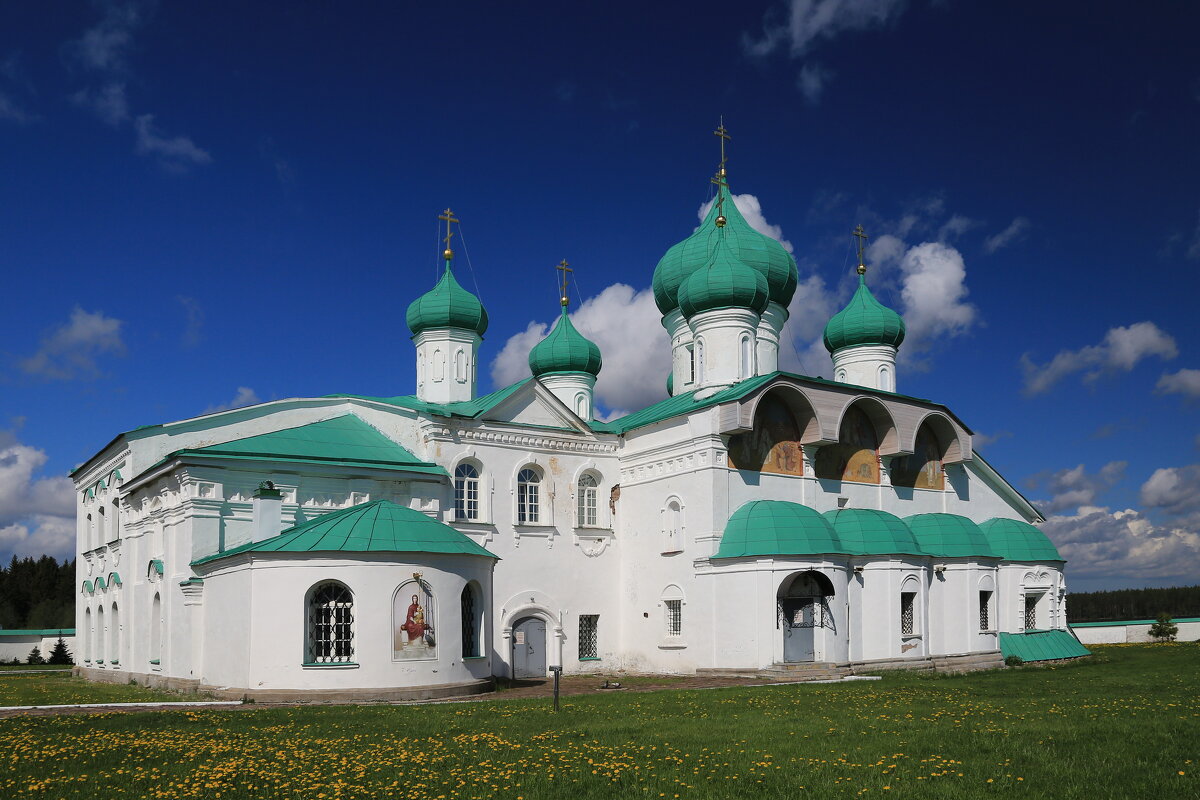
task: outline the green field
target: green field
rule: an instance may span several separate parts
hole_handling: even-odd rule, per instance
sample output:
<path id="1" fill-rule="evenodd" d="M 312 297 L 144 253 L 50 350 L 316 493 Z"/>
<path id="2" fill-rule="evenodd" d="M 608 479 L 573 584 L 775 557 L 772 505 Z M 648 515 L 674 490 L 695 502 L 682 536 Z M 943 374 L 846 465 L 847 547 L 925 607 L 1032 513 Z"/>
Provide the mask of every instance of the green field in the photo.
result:
<path id="1" fill-rule="evenodd" d="M 171 701 L 205 699 L 177 693 L 148 690 L 137 686 L 92 682 L 72 676 L 68 670 L 37 674 L 0 674 L 0 706 L 8 706 L 136 702 Z"/>
<path id="2" fill-rule="evenodd" d="M 0 720 L 0 753 L 6 754 L 6 769 L 0 772 L 0 797 L 305 798 L 589 798 L 858 797 L 1165 798 L 1200 797 L 1200 645 L 1184 644 L 1097 648 L 1095 657 L 1055 668 L 1033 667 L 955 677 L 891 675 L 878 682 L 593 695 L 568 698 L 557 715 L 543 699 L 402 707 L 370 706 L 196 710 Z"/>

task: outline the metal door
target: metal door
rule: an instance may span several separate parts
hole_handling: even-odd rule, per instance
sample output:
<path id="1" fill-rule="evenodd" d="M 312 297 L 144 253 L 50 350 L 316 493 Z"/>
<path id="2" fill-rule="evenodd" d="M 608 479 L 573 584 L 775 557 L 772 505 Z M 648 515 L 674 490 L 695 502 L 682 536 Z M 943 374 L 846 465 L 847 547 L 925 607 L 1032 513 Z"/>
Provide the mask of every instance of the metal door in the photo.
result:
<path id="1" fill-rule="evenodd" d="M 818 609 L 817 598 L 805 597 L 801 598 L 789 598 L 781 600 L 782 612 L 781 626 L 784 638 L 784 662 L 810 662 L 815 660 L 815 648 L 814 633 L 816 622 L 816 614 Z"/>
<path id="2" fill-rule="evenodd" d="M 513 627 L 512 652 L 513 678 L 540 678 L 546 676 L 546 626 L 543 620 L 532 617 L 526 617 L 516 622 Z"/>

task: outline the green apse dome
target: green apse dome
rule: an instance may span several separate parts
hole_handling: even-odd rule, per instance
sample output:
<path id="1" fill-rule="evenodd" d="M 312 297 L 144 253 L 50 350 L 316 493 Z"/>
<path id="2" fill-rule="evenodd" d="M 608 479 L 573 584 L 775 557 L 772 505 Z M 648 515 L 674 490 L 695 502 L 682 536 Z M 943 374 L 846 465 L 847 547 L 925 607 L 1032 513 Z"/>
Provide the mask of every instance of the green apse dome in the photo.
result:
<path id="1" fill-rule="evenodd" d="M 413 335 L 432 328 L 453 328 L 470 330 L 482 336 L 488 327 L 488 316 L 482 305 L 476 297 L 461 287 L 454 277 L 448 260 L 444 273 L 434 288 L 411 303 L 406 312 L 406 322 Z"/>
<path id="2" fill-rule="evenodd" d="M 877 555 L 896 554 L 925 555 L 908 527 L 900 518 L 880 510 L 857 508 L 846 508 L 827 512 L 822 515 L 831 524 L 839 539 L 849 552 L 859 555 Z"/>
<path id="3" fill-rule="evenodd" d="M 977 524 L 963 516 L 946 513 L 925 513 L 904 518 L 904 522 L 912 532 L 914 539 L 926 554 L 937 557 L 979 557 L 1000 558 L 1001 554 L 991 547 L 987 536 Z"/>
<path id="4" fill-rule="evenodd" d="M 740 261 L 725 242 L 718 238 L 710 263 L 705 268 L 693 272 L 681 286 L 677 294 L 680 311 L 689 319 L 700 312 L 724 308 L 748 308 L 760 314 L 766 310 L 769 300 L 769 293 L 766 279 L 760 273 Z"/>
<path id="5" fill-rule="evenodd" d="M 534 377 L 552 373 L 577 372 L 587 373 L 596 376 L 602 368 L 602 360 L 600 351 L 597 345 L 580 334 L 573 325 L 568 315 L 566 305 L 563 305 L 560 318 L 548 336 L 532 348 L 529 357 L 529 366 Z"/>
<path id="6" fill-rule="evenodd" d="M 692 235 L 671 247 L 661 259 L 654 272 L 652 286 L 657 306 L 664 315 L 680 306 L 677 295 L 684 282 L 694 273 L 710 263 L 718 241 L 722 236 L 735 257 L 761 274 L 766 282 L 770 299 L 786 309 L 796 289 L 798 276 L 795 260 L 778 241 L 753 229 L 738 210 L 727 188 L 722 186 L 718 189 L 725 202 L 719 204 L 727 220 L 723 228 L 717 226 L 718 204 L 714 203 L 702 223 Z"/>
<path id="7" fill-rule="evenodd" d="M 979 527 L 987 537 L 990 545 L 1007 561 L 1037 562 L 1060 561 L 1064 560 L 1048 537 L 1036 527 L 1026 522 L 1010 519 L 994 518 L 982 523 Z"/>
<path id="8" fill-rule="evenodd" d="M 792 555 L 847 554 L 846 550 L 829 522 L 818 512 L 806 506 L 786 501 L 752 501 L 744 504 L 733 513 L 726 525 L 716 557 L 720 558 L 754 556 Z"/>
<path id="9" fill-rule="evenodd" d="M 831 318 L 825 327 L 823 339 L 826 348 L 832 353 L 842 348 L 864 345 L 888 345 L 898 348 L 905 338 L 905 325 L 900 315 L 878 302 L 868 288 L 864 276 L 860 272 L 858 288 L 846 307 Z"/>

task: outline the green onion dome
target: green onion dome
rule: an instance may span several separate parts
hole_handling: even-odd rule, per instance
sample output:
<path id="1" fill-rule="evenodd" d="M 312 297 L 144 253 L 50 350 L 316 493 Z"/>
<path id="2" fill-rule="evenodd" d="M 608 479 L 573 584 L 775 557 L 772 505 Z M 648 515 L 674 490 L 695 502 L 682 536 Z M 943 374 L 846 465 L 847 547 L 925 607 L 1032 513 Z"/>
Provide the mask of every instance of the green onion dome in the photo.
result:
<path id="1" fill-rule="evenodd" d="M 737 509 L 731 516 L 725 527 L 716 558 L 753 556 L 843 554 L 847 552 L 829 522 L 818 512 L 806 506 L 786 501 L 749 501 Z"/>
<path id="2" fill-rule="evenodd" d="M 724 308 L 748 308 L 760 314 L 766 310 L 769 300 L 767 283 L 762 274 L 740 261 L 722 240 L 718 239 L 710 262 L 706 267 L 691 274 L 679 289 L 677 296 L 681 312 L 689 319 L 700 312 Z"/>
<path id="3" fill-rule="evenodd" d="M 878 555 L 897 554 L 924 555 L 908 526 L 900 518 L 880 510 L 860 508 L 845 508 L 829 511 L 822 515 L 831 524 L 839 539 L 849 552 L 858 555 Z"/>
<path id="4" fill-rule="evenodd" d="M 823 339 L 826 348 L 832 353 L 842 348 L 864 345 L 888 345 L 899 348 L 905 336 L 905 325 L 900 315 L 878 302 L 867 287 L 864 277 L 860 274 L 858 288 L 846 307 L 831 318 L 825 327 Z"/>
<path id="5" fill-rule="evenodd" d="M 600 372 L 602 365 L 601 353 L 597 345 L 580 334 L 572 324 L 564 304 L 559 320 L 549 335 L 532 348 L 529 357 L 529 365 L 533 376 L 539 376 L 552 373 L 573 372 L 587 373 L 596 376 Z"/>
<path id="6" fill-rule="evenodd" d="M 939 557 L 981 557 L 998 558 L 1002 556 L 989 543 L 987 535 L 977 524 L 963 516 L 946 513 L 926 513 L 907 517 L 903 520 L 911 531 L 916 542 L 926 554 Z"/>
<path id="7" fill-rule="evenodd" d="M 723 228 L 717 227 L 718 204 L 714 203 L 702 223 L 691 236 L 671 247 L 661 259 L 655 270 L 652 284 L 656 305 L 664 315 L 680 306 L 677 295 L 684 282 L 695 272 L 707 266 L 711 260 L 718 240 L 723 237 L 735 257 L 761 274 L 766 281 L 770 299 L 786 309 L 796 289 L 798 276 L 795 260 L 778 241 L 753 229 L 738 210 L 725 186 L 719 189 L 725 200 L 721 205 L 728 222 Z"/>
<path id="8" fill-rule="evenodd" d="M 488 316 L 482 305 L 476 297 L 461 287 L 454 277 L 448 260 L 444 273 L 434 288 L 411 303 L 407 310 L 406 322 L 413 335 L 432 328 L 453 328 L 470 330 L 482 336 L 488 326 Z"/>
<path id="9" fill-rule="evenodd" d="M 980 529 L 985 533 L 992 548 L 1000 554 L 1005 560 L 1029 562 L 1048 562 L 1064 560 L 1048 537 L 1036 527 L 1023 521 L 1009 519 L 993 518 L 979 525 Z"/>

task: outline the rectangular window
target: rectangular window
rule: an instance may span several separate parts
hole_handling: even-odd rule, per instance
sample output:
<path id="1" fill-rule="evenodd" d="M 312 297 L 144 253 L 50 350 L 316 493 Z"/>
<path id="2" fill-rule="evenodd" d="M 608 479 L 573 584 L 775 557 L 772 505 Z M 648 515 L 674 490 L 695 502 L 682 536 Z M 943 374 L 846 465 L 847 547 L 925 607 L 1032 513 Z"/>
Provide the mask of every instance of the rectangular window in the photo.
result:
<path id="1" fill-rule="evenodd" d="M 519 483 L 518 488 L 518 524 L 537 524 L 539 520 L 539 510 L 538 483 Z"/>
<path id="2" fill-rule="evenodd" d="M 1037 606 L 1040 595 L 1027 595 L 1025 599 L 1025 630 L 1034 630 L 1037 626 Z"/>
<path id="3" fill-rule="evenodd" d="M 910 635 L 915 633 L 915 617 L 914 612 L 916 592 L 901 592 L 901 631 L 902 635 Z"/>
<path id="4" fill-rule="evenodd" d="M 979 593 L 979 622 L 981 631 L 987 631 L 991 630 L 989 609 L 992 593 L 991 591 L 981 591 Z"/>
<path id="5" fill-rule="evenodd" d="M 677 637 L 681 635 L 682 629 L 681 609 L 682 603 L 681 599 L 665 600 L 666 622 L 666 632 L 668 636 Z"/>
<path id="6" fill-rule="evenodd" d="M 455 501 L 456 519 L 466 521 L 479 519 L 479 479 L 467 478 L 460 478 L 455 485 Z"/>
<path id="7" fill-rule="evenodd" d="M 591 660 L 598 659 L 598 615 L 580 615 L 579 620 L 579 637 L 578 642 L 579 652 L 578 656 L 580 660 Z"/>

